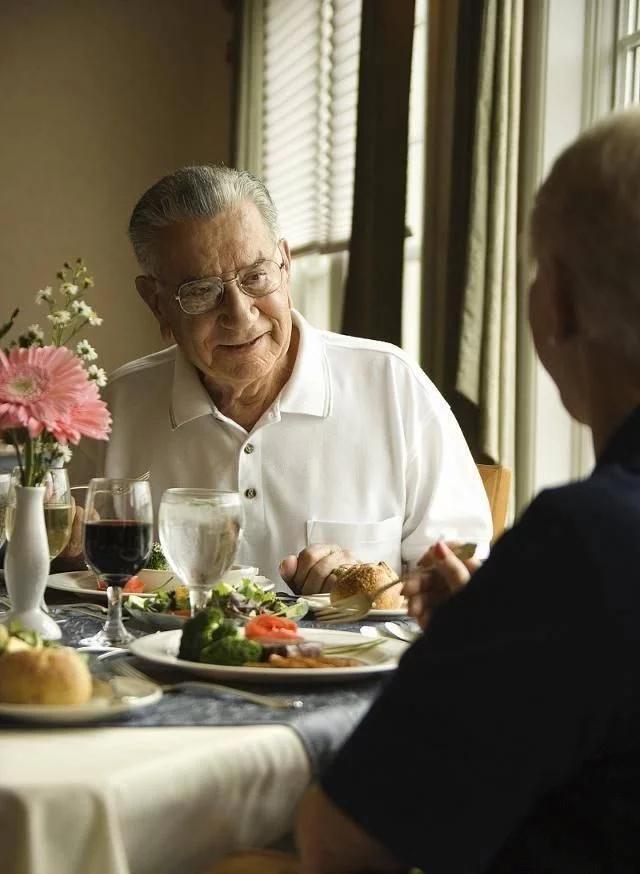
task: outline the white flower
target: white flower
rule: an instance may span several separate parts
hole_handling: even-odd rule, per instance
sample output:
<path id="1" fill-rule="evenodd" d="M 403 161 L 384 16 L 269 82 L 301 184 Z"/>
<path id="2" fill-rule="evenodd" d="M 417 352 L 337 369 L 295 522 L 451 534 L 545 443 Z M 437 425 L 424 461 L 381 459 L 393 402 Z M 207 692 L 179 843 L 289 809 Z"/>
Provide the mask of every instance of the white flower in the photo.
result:
<path id="1" fill-rule="evenodd" d="M 44 341 L 44 333 L 38 324 L 33 324 L 28 326 L 27 331 L 31 338 L 38 341 Z"/>
<path id="2" fill-rule="evenodd" d="M 61 444 L 57 444 L 53 451 L 53 458 L 62 460 L 63 464 L 68 464 L 71 460 L 72 456 L 72 452 L 69 446 Z"/>
<path id="3" fill-rule="evenodd" d="M 38 291 L 35 299 L 37 304 L 41 304 L 44 302 L 53 303 L 53 297 L 51 285 L 44 288 Z"/>
<path id="4" fill-rule="evenodd" d="M 79 290 L 79 285 L 66 281 L 61 284 L 60 289 L 62 292 L 70 297 L 75 297 Z"/>
<path id="5" fill-rule="evenodd" d="M 69 323 L 71 317 L 68 311 L 64 310 L 60 310 L 48 315 L 47 318 L 52 323 L 54 327 L 60 327 L 65 325 Z"/>
<path id="6" fill-rule="evenodd" d="M 94 312 L 88 318 L 90 326 L 99 326 L 103 323 L 103 319 Z"/>
<path id="7" fill-rule="evenodd" d="M 86 319 L 88 319 L 94 315 L 93 309 L 83 300 L 73 300 L 70 304 L 69 308 L 74 314 L 79 315 Z"/>
<path id="8" fill-rule="evenodd" d="M 90 365 L 87 370 L 88 376 L 90 380 L 95 381 L 98 387 L 102 387 L 106 386 L 107 382 L 107 378 L 106 373 L 104 369 L 100 368 L 96 365 Z"/>
<path id="9" fill-rule="evenodd" d="M 83 361 L 88 362 L 96 360 L 98 356 L 96 351 L 86 339 L 79 341 L 76 347 L 76 353 Z"/>

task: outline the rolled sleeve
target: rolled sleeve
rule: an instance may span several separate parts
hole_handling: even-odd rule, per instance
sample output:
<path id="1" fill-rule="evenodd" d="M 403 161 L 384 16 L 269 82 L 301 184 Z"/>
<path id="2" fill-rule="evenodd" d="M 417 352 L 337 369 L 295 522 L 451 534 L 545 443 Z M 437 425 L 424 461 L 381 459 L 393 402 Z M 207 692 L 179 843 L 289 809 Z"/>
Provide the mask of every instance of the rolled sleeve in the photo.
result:
<path id="1" fill-rule="evenodd" d="M 407 461 L 407 491 L 406 514 L 403 532 L 402 559 L 411 566 L 438 540 L 477 543 L 476 557 L 486 558 L 492 536 L 492 520 L 487 496 L 478 471 L 457 421 L 448 406 L 443 402 L 437 405 L 426 423 L 420 425 Z"/>

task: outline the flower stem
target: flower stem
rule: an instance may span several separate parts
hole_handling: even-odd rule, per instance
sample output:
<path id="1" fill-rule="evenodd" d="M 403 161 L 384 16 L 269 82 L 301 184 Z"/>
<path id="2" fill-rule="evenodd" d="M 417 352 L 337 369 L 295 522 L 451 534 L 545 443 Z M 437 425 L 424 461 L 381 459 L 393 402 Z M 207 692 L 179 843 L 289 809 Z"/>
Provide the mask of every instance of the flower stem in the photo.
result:
<path id="1" fill-rule="evenodd" d="M 24 473 L 23 476 L 23 485 L 30 487 L 33 485 L 34 469 L 33 440 L 27 436 L 25 443 Z"/>
<path id="2" fill-rule="evenodd" d="M 24 468 L 20 451 L 19 444 L 14 431 L 8 431 L 7 434 L 8 442 L 15 448 L 18 465 L 20 472 L 20 480 L 22 485 L 25 485 L 25 475 Z"/>

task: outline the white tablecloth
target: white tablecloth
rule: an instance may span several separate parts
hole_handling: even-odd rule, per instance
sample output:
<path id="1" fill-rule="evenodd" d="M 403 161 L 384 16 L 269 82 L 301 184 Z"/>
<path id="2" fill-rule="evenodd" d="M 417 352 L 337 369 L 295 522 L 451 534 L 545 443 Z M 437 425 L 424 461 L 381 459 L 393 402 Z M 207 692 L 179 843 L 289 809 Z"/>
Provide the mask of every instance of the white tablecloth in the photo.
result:
<path id="1" fill-rule="evenodd" d="M 196 874 L 225 852 L 242 847 L 269 845 L 291 829 L 295 807 L 310 778 L 309 762 L 302 743 L 291 728 L 279 725 L 202 728 L 109 728 L 0 731 L 0 870 L 5 874 L 187 874 Z"/>

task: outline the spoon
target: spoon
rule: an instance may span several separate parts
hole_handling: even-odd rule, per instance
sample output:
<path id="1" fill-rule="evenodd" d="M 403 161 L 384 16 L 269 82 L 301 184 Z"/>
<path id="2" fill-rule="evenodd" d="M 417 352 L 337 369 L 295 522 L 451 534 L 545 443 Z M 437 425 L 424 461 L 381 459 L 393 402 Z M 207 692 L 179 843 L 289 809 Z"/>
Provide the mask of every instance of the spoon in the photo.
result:
<path id="1" fill-rule="evenodd" d="M 391 621 L 386 621 L 384 624 L 385 630 L 391 635 L 396 638 L 409 643 L 415 642 L 421 634 L 421 632 L 415 631 L 407 626 Z"/>

